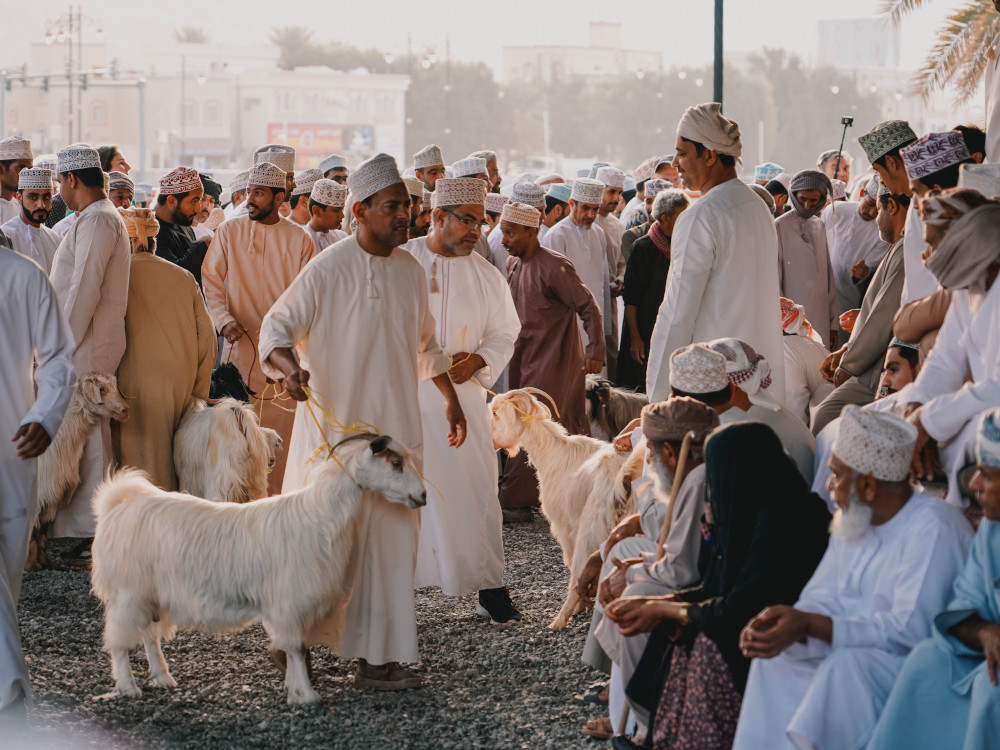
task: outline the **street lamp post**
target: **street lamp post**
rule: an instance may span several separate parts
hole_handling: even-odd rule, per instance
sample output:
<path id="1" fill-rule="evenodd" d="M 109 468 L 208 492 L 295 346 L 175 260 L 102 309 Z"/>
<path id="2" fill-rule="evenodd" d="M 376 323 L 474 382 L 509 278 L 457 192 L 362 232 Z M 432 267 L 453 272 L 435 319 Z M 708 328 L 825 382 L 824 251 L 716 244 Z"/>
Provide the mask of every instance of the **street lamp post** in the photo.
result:
<path id="1" fill-rule="evenodd" d="M 47 44 L 67 42 L 67 67 L 66 76 L 68 84 L 67 139 L 68 144 L 74 142 L 73 132 L 74 110 L 74 86 L 75 72 L 83 69 L 82 52 L 82 37 L 84 22 L 90 23 L 97 35 L 103 34 L 102 25 L 97 21 L 85 16 L 82 12 L 82 6 L 70 6 L 69 11 L 47 26 L 45 40 Z M 82 78 L 80 87 L 76 87 L 76 139 L 82 138 L 82 92 L 86 87 L 85 78 Z M 73 37 L 76 33 L 76 58 L 74 71 Z"/>
<path id="2" fill-rule="evenodd" d="M 724 0 L 715 0 L 714 19 L 714 69 L 713 92 L 714 101 L 721 103 L 723 102 L 723 10 Z"/>

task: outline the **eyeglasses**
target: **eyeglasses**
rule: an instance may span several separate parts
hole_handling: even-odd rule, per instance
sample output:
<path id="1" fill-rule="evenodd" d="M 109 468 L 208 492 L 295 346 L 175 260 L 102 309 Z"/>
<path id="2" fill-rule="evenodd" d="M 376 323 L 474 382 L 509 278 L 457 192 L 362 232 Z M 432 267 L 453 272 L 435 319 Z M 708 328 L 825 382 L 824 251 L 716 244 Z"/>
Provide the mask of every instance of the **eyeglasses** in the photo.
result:
<path id="1" fill-rule="evenodd" d="M 444 211 L 452 216 L 462 223 L 466 228 L 473 228 L 477 226 L 489 226 L 485 220 L 479 220 L 473 217 L 462 217 L 447 208 L 443 208 Z"/>

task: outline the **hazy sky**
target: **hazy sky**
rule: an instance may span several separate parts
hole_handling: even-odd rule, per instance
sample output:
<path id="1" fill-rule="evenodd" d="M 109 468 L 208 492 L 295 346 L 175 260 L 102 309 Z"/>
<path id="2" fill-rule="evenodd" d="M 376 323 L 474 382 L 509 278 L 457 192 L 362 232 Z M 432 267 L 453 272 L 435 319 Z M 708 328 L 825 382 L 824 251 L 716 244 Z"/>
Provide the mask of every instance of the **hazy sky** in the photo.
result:
<path id="1" fill-rule="evenodd" d="M 103 25 L 105 39 L 126 66 L 141 64 L 141 52 L 183 25 L 201 25 L 216 43 L 264 43 L 271 28 L 283 25 L 304 25 L 313 28 L 316 40 L 337 40 L 398 53 L 405 53 L 408 33 L 413 35 L 414 52 L 433 46 L 443 56 L 446 36 L 450 37 L 451 53 L 458 60 L 483 60 L 499 71 L 502 46 L 514 44 L 585 45 L 590 21 L 621 21 L 624 46 L 665 51 L 665 65 L 706 63 L 711 60 L 713 0 L 649 0 L 643 3 L 617 3 L 608 1 L 544 2 L 514 0 L 504 3 L 475 0 L 368 0 L 359 3 L 342 0 L 299 0 L 282 4 L 271 0 L 167 0 L 163 2 L 113 2 L 109 0 L 83 0 L 84 13 Z M 810 59 L 816 44 L 816 22 L 824 18 L 875 18 L 879 0 L 726 0 L 725 47 L 733 51 L 755 50 L 763 46 L 784 47 Z M 51 0 L 0 0 L 0 10 L 7 23 L 0 55 L 0 66 L 12 67 L 28 60 L 30 42 L 42 39 L 47 25 L 66 12 L 70 3 Z M 916 69 L 934 38 L 934 30 L 955 4 L 954 0 L 939 0 L 909 18 L 902 30 L 902 67 Z M 11 33 L 10 22 L 17 18 L 17 34 Z"/>

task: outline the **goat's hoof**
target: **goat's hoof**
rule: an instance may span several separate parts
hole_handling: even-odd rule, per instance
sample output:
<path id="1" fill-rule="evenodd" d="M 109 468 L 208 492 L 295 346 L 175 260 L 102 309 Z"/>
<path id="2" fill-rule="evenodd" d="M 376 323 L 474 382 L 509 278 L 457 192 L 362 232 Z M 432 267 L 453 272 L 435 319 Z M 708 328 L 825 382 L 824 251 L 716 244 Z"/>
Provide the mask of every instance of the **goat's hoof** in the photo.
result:
<path id="1" fill-rule="evenodd" d="M 321 696 L 311 688 L 305 691 L 301 690 L 289 691 L 287 701 L 288 705 L 307 704 L 317 702 L 321 700 Z"/>
<path id="2" fill-rule="evenodd" d="M 177 681 L 168 673 L 152 676 L 150 680 L 150 684 L 155 687 L 164 688 L 172 688 L 177 687 Z"/>
<path id="3" fill-rule="evenodd" d="M 548 626 L 549 629 L 554 630 L 561 630 L 567 628 L 568 622 L 564 618 L 560 617 L 556 617 Z"/>
<path id="4" fill-rule="evenodd" d="M 124 687 L 117 687 L 110 692 L 98 696 L 94 696 L 93 700 L 98 701 L 106 701 L 113 700 L 124 697 L 129 698 L 139 698 L 142 694 L 138 686 L 128 686 Z"/>

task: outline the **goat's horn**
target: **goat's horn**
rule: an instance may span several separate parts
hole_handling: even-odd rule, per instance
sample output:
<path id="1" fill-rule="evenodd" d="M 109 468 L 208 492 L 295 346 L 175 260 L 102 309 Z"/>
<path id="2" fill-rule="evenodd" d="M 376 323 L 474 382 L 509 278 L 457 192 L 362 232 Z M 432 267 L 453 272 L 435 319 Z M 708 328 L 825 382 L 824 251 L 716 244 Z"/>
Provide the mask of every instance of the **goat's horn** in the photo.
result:
<path id="1" fill-rule="evenodd" d="M 549 401 L 553 408 L 556 418 L 560 418 L 560 414 L 557 406 L 553 398 L 548 394 L 540 389 L 530 387 L 526 387 L 521 389 L 524 392 L 531 394 L 536 394 L 542 396 Z"/>
<path id="2" fill-rule="evenodd" d="M 374 433 L 368 432 L 362 432 L 360 433 L 356 433 L 349 435 L 341 440 L 332 447 L 331 451 L 335 451 L 339 447 L 345 443 L 356 440 L 366 440 L 370 442 L 381 436 Z"/>

